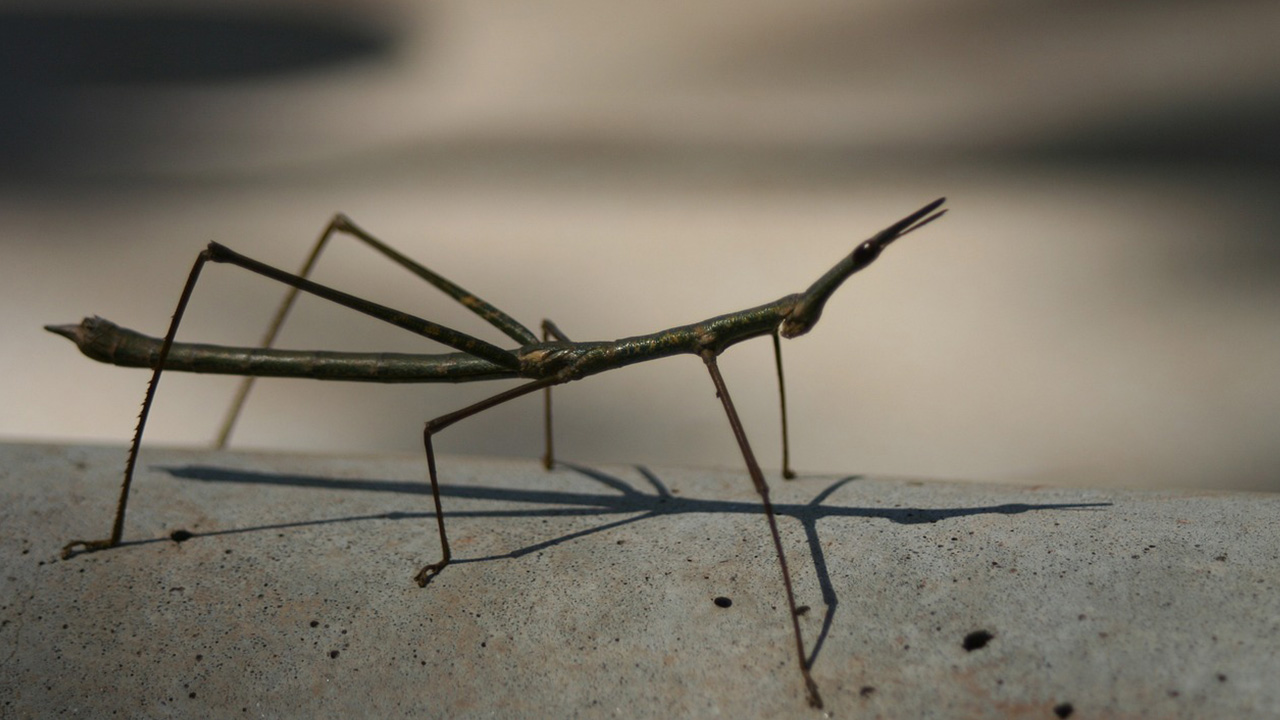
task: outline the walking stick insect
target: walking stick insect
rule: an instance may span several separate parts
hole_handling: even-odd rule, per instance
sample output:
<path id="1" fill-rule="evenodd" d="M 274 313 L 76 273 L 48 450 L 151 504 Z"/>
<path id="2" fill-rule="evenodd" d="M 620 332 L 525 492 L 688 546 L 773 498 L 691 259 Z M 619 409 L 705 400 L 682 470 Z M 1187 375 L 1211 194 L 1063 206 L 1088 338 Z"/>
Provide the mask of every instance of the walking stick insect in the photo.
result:
<path id="1" fill-rule="evenodd" d="M 549 320 L 542 321 L 542 340 L 515 319 L 379 241 L 340 214 L 327 225 L 297 276 L 212 243 L 199 254 L 190 272 L 163 340 L 146 336 L 97 317 L 84 319 L 79 325 L 46 326 L 47 330 L 71 339 L 89 358 L 115 365 L 153 369 L 129 451 L 111 533 L 107 539 L 69 542 L 62 550 L 63 559 L 120 545 L 127 502 L 146 423 L 163 370 L 245 376 L 219 435 L 218 446 L 224 446 L 255 377 L 263 376 L 392 383 L 464 382 L 519 377 L 531 381 L 425 423 L 423 439 L 442 554 L 439 561 L 425 565 L 413 578 L 424 588 L 451 560 L 438 484 L 432 437 L 455 423 L 504 402 L 545 389 L 546 452 L 542 462 L 549 470 L 553 464 L 550 387 L 624 366 L 678 354 L 694 354 L 704 360 L 762 505 L 781 570 L 801 673 L 810 706 L 820 708 L 823 704 L 806 659 L 793 587 L 767 485 L 717 365 L 716 357 L 731 345 L 760 336 L 772 335 L 782 408 L 783 476 L 790 477 L 780 337 L 795 338 L 811 330 L 828 299 L 847 278 L 871 264 L 890 243 L 942 216 L 940 198 L 871 237 L 805 290 L 759 306 L 650 334 L 611 341 L 573 342 Z M 512 351 L 404 312 L 360 298 L 307 279 L 330 237 L 345 233 L 381 253 L 456 300 L 521 345 Z M 175 342 L 176 333 L 201 272 L 207 262 L 227 263 L 291 286 L 258 348 L 241 348 Z M 454 348 L 457 352 L 438 354 L 368 353 L 281 350 L 271 347 L 300 290 L 307 292 Z"/>

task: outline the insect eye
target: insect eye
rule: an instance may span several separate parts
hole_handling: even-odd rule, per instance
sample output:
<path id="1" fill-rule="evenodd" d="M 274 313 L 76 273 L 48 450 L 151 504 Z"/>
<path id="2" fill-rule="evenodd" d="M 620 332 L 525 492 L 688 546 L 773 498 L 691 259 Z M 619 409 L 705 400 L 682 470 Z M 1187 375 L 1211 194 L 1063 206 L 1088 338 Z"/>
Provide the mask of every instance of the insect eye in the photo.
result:
<path id="1" fill-rule="evenodd" d="M 859 266 L 863 266 L 876 259 L 882 250 L 881 246 L 873 241 L 867 241 L 858 245 L 853 254 L 854 263 Z"/>

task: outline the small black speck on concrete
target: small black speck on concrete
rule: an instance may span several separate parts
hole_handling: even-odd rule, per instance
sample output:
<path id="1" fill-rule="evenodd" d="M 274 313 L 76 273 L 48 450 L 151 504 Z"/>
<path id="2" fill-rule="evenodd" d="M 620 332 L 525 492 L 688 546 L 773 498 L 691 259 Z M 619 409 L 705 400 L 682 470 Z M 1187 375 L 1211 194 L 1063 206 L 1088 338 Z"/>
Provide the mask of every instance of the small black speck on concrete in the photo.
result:
<path id="1" fill-rule="evenodd" d="M 183 529 L 179 529 L 172 532 L 169 537 L 175 542 L 180 543 L 184 542 L 194 537 L 193 533 Z"/>
<path id="2" fill-rule="evenodd" d="M 979 630 L 970 633 L 965 636 L 962 645 L 963 649 L 969 652 L 985 647 L 994 636 L 991 632 L 984 630 Z"/>
<path id="3" fill-rule="evenodd" d="M 1058 704 L 1054 707 L 1053 711 L 1056 716 L 1063 719 L 1070 717 L 1074 712 L 1073 704 L 1066 702 Z"/>
<path id="4" fill-rule="evenodd" d="M 732 601 L 730 598 L 723 596 L 717 596 L 713 601 L 715 605 L 721 608 L 727 608 L 732 605 Z"/>

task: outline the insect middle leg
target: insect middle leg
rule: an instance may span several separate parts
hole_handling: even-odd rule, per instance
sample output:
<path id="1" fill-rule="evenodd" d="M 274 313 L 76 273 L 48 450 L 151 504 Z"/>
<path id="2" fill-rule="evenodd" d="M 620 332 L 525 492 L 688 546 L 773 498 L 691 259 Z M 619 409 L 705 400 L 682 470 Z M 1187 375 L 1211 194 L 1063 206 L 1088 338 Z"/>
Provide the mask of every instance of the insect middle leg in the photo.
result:
<path id="1" fill-rule="evenodd" d="M 707 350 L 703 357 L 728 418 L 730 425 L 744 458 L 749 474 L 760 497 L 779 563 L 790 615 L 799 666 L 805 684 L 809 705 L 815 708 L 821 708 L 823 704 L 804 652 L 804 645 L 792 582 L 766 480 L 752 450 L 723 378 L 717 366 L 715 352 Z"/>
<path id="2" fill-rule="evenodd" d="M 544 406 L 545 449 L 542 461 L 545 470 L 551 470 L 554 464 L 554 456 L 552 432 L 552 407 L 551 388 L 547 387 L 545 391 Z M 546 342 L 552 339 L 562 342 L 571 342 L 567 336 L 549 319 L 544 319 L 542 323 L 542 341 Z"/>
<path id="3" fill-rule="evenodd" d="M 550 386 L 566 381 L 556 376 L 551 376 L 516 387 L 456 411 L 429 421 L 424 425 L 423 440 L 428 466 L 428 474 L 431 486 L 442 553 L 441 560 L 424 566 L 416 573 L 414 580 L 420 587 L 424 587 L 451 561 L 451 553 L 445 528 L 444 518 L 439 489 L 435 458 L 432 439 L 434 435 L 453 424 L 468 417 L 505 402 L 543 388 L 549 390 Z"/>
<path id="4" fill-rule="evenodd" d="M 785 386 L 781 352 L 781 346 L 779 332 L 775 329 L 772 335 L 772 339 L 775 356 L 779 390 L 781 426 L 782 454 L 782 477 L 788 480 L 793 479 L 797 476 L 790 464 L 789 440 Z"/>
<path id="5" fill-rule="evenodd" d="M 521 345 L 525 345 L 536 341 L 535 335 L 527 328 L 504 312 L 389 246 L 358 226 L 342 213 L 338 213 L 330 221 L 320 235 L 297 274 L 298 278 L 309 279 L 329 239 L 337 235 L 350 237 L 380 253 L 451 297 Z M 239 415 L 256 380 L 250 376 L 242 379 L 221 426 L 214 446 L 220 449 L 226 447 Z M 298 287 L 290 287 L 273 317 L 257 348 L 271 348 L 299 294 Z"/>

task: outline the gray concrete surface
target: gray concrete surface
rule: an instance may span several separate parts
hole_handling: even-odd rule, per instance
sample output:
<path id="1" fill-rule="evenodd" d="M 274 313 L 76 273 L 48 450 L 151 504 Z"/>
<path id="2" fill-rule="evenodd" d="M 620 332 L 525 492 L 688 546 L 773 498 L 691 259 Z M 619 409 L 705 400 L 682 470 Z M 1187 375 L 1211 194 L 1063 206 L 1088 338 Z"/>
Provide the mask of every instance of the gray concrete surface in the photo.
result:
<path id="1" fill-rule="evenodd" d="M 776 561 L 744 472 L 628 467 L 563 467 L 545 474 L 535 462 L 441 458 L 444 499 L 457 562 L 423 590 L 409 580 L 419 565 L 438 556 L 422 459 L 162 450 L 145 451 L 122 548 L 61 561 L 57 551 L 66 540 L 105 534 L 123 455 L 121 448 L 0 445 L 0 552 L 5 570 L 0 603 L 0 716 L 165 717 L 604 717 L 810 717 L 795 666 Z M 801 619 L 818 683 L 833 717 L 1280 717 L 1280 497 L 1274 495 L 1011 487 L 864 477 L 812 476 L 774 486 L 800 602 L 812 607 Z M 166 538 L 179 528 L 195 534 L 182 544 Z"/>

